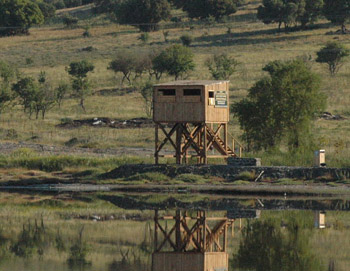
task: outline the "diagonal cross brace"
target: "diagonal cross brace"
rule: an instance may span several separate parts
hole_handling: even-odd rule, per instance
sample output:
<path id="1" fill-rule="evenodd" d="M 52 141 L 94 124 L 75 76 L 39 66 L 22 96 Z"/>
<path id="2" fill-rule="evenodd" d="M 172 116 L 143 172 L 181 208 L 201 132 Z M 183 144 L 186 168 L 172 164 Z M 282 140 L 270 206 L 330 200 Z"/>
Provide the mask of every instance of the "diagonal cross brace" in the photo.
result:
<path id="1" fill-rule="evenodd" d="M 201 129 L 202 128 L 201 125 L 196 126 L 192 132 L 189 132 L 187 128 L 183 124 L 183 133 L 187 141 L 182 150 L 182 154 L 184 154 L 189 147 L 192 146 L 197 153 L 198 154 L 200 155 L 201 154 L 201 150 L 197 143 L 193 139 L 197 136 Z"/>
<path id="2" fill-rule="evenodd" d="M 177 127 L 179 124 L 174 125 L 172 129 L 171 129 L 169 133 L 167 133 L 163 125 L 159 124 L 159 126 L 163 132 L 165 134 L 166 138 L 164 138 L 161 144 L 157 147 L 156 154 L 160 153 L 159 152 L 167 142 L 168 140 L 172 144 L 175 149 L 176 149 L 176 145 L 175 144 L 171 138 L 171 137 L 174 133 L 176 131 Z"/>
<path id="3" fill-rule="evenodd" d="M 208 141 L 207 152 L 213 144 L 219 137 L 220 136 L 218 136 L 223 126 L 224 125 L 219 125 L 219 126 L 215 132 L 211 129 L 208 126 L 208 130 L 214 135 L 208 134 L 212 137 L 211 138 L 209 142 Z"/>

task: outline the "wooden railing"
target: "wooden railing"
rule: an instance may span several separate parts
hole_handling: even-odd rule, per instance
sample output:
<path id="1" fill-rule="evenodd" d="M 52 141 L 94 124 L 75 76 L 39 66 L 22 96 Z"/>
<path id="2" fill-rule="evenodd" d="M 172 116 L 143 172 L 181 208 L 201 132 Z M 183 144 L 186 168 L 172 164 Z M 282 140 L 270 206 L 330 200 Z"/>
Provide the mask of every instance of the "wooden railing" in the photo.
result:
<path id="1" fill-rule="evenodd" d="M 235 138 L 229 133 L 227 133 L 229 138 L 231 138 L 232 142 L 232 145 L 231 146 L 234 153 L 236 153 L 236 146 L 239 146 L 237 147 L 238 151 L 238 157 L 242 157 L 243 147 L 243 145 Z"/>

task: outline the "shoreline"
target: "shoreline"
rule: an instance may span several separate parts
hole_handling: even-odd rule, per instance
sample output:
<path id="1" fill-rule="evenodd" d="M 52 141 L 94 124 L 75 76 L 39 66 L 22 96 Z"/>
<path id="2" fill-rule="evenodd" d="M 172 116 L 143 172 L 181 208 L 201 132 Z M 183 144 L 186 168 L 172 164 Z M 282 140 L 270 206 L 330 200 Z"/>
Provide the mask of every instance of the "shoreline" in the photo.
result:
<path id="1" fill-rule="evenodd" d="M 207 194 L 216 195 L 239 196 L 265 196 L 298 197 L 302 196 L 305 197 L 350 197 L 350 188 L 344 185 L 333 187 L 326 184 L 316 185 L 297 185 L 257 184 L 233 185 L 227 184 L 223 185 L 199 184 L 113 184 L 92 184 L 80 183 L 78 184 L 70 183 L 64 184 L 18 185 L 0 185 L 0 191 L 12 191 L 17 192 L 21 191 L 28 192 L 50 192 L 54 193 L 67 192 L 121 192 L 142 194 L 146 193 L 167 194 Z"/>

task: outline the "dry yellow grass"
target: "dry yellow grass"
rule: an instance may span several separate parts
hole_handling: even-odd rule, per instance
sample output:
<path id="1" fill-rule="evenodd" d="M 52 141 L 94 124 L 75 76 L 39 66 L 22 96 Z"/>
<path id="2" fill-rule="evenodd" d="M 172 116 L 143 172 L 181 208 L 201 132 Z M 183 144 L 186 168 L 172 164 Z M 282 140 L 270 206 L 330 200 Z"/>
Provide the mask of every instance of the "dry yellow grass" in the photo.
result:
<path id="1" fill-rule="evenodd" d="M 251 86 L 265 74 L 260 70 L 268 61 L 292 59 L 296 57 L 303 56 L 311 60 L 312 69 L 322 76 L 322 89 L 328 96 L 328 111 L 350 117 L 350 80 L 348 76 L 350 62 L 346 62 L 335 78 L 330 76 L 325 66 L 315 62 L 316 52 L 328 41 L 336 39 L 350 47 L 350 42 L 345 35 L 326 35 L 327 32 L 336 31 L 338 27 L 328 25 L 326 21 L 318 22 L 323 25 L 312 30 L 283 33 L 276 33 L 276 25 L 266 25 L 253 19 L 257 3 L 253 2 L 249 5 L 245 6 L 233 16 L 233 21 L 217 24 L 209 28 L 205 25 L 195 24 L 191 27 L 169 29 L 169 43 L 164 42 L 162 30 L 150 33 L 150 42 L 144 46 L 137 38 L 141 34 L 133 27 L 110 24 L 91 26 L 91 38 L 83 38 L 82 34 L 84 30 L 80 28 L 70 30 L 57 26 L 46 26 L 32 29 L 30 36 L 9 37 L 1 38 L 0 47 L 0 59 L 5 60 L 15 65 L 25 74 L 37 76 L 43 69 L 54 86 L 61 81 L 70 81 L 65 69 L 72 60 L 90 59 L 94 64 L 96 69 L 90 76 L 94 90 L 120 87 L 121 75 L 116 76 L 106 68 L 118 50 L 126 50 L 136 54 L 144 51 L 159 50 L 179 41 L 180 35 L 187 33 L 195 38 L 191 47 L 195 55 L 196 69 L 188 77 L 194 79 L 209 79 L 210 75 L 204 63 L 207 58 L 217 52 L 225 52 L 235 57 L 241 64 L 231 79 L 231 101 L 235 102 L 244 97 Z M 62 144 L 73 137 L 87 138 L 99 147 L 138 146 L 153 148 L 152 132 L 150 129 L 118 130 L 106 128 L 91 128 L 83 127 L 72 130 L 61 129 L 56 127 L 62 118 L 80 119 L 94 117 L 106 117 L 126 119 L 134 117 L 145 117 L 142 98 L 137 92 L 123 96 L 103 96 L 97 95 L 89 97 L 86 102 L 87 114 L 83 113 L 74 99 L 67 99 L 61 109 L 55 108 L 48 113 L 46 120 L 28 120 L 18 107 L 0 116 L 0 126 L 5 129 L 15 129 L 20 135 L 20 140 L 28 140 L 34 135 L 39 136 L 38 142 L 49 144 Z M 336 158 L 341 157 L 349 162 L 350 156 L 345 150 L 350 144 L 350 120 L 336 121 L 318 120 L 315 124 L 315 133 L 320 146 L 326 149 L 329 164 L 337 165 Z M 238 137 L 241 133 L 237 122 L 234 118 L 231 122 L 230 132 Z M 91 46 L 98 50 L 90 52 L 84 52 L 80 49 Z M 26 65 L 26 58 L 32 58 L 33 64 Z M 161 80 L 173 80 L 170 76 Z M 231 34 L 227 33 L 227 28 L 231 28 Z M 84 22 L 79 24 L 84 27 Z"/>

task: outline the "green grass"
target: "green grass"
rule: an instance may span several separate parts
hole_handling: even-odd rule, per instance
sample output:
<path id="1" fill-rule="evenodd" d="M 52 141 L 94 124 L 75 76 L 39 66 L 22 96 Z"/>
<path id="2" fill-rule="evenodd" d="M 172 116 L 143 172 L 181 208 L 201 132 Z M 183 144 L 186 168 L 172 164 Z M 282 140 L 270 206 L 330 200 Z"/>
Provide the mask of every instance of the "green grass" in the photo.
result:
<path id="1" fill-rule="evenodd" d="M 49 172 L 57 171 L 61 171 L 67 168 L 91 168 L 98 167 L 104 169 L 112 169 L 121 165 L 126 164 L 142 163 L 147 162 L 151 162 L 144 158 L 138 157 L 132 157 L 128 156 L 122 157 L 98 158 L 94 157 L 70 156 L 66 155 L 54 156 L 40 156 L 36 155 L 29 157 L 16 157 L 0 156 L 0 168 L 6 169 L 11 168 L 22 168 L 34 170 L 39 170 Z"/>
<path id="2" fill-rule="evenodd" d="M 283 179 L 279 179 L 274 182 L 275 184 L 282 185 L 300 185 L 304 184 L 304 181 L 300 180 L 298 180 L 287 178 L 281 178 Z"/>
<path id="3" fill-rule="evenodd" d="M 250 181 L 242 180 L 238 180 L 236 181 L 235 181 L 231 184 L 236 185 L 248 185 L 252 183 Z"/>

